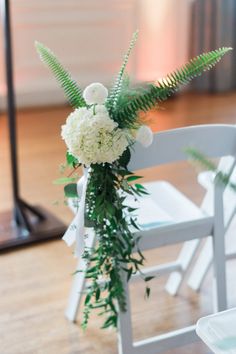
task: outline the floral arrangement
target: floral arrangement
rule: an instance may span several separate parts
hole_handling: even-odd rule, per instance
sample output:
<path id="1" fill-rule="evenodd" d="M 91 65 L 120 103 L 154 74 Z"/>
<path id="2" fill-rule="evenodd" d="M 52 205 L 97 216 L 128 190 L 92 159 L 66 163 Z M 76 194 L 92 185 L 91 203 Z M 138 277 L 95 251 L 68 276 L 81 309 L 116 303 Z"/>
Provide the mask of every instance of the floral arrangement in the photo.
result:
<path id="1" fill-rule="evenodd" d="M 122 311 L 126 311 L 126 299 L 121 277 L 121 271 L 125 271 L 127 275 L 127 281 L 139 270 L 144 263 L 145 258 L 139 249 L 135 257 L 132 252 L 134 247 L 138 248 L 138 240 L 134 237 L 133 230 L 140 228 L 135 216 L 135 209 L 126 204 L 128 194 L 136 198 L 148 193 L 138 180 L 142 177 L 136 175 L 128 169 L 133 144 L 138 141 L 147 147 L 152 143 L 152 131 L 141 119 L 140 112 L 146 112 L 157 106 L 177 91 L 181 85 L 189 83 L 191 79 L 210 69 L 231 49 L 223 48 L 197 56 L 180 69 L 170 74 L 164 79 L 143 85 L 137 88 L 132 88 L 129 83 L 129 79 L 126 70 L 128 59 L 137 39 L 137 32 L 135 32 L 113 87 L 109 90 L 100 83 L 94 83 L 82 90 L 50 50 L 36 41 L 36 48 L 43 62 L 48 65 L 64 90 L 65 94 L 74 110 L 68 117 L 61 133 L 67 147 L 66 157 L 68 166 L 73 169 L 69 178 L 63 178 L 65 195 L 70 198 L 75 198 L 79 199 L 78 213 L 63 239 L 70 245 L 76 240 L 76 247 L 75 252 L 77 256 L 82 256 L 90 265 L 86 273 L 86 278 L 90 279 L 90 285 L 86 293 L 83 324 L 84 329 L 87 325 L 91 309 L 100 309 L 100 315 L 105 315 L 104 328 L 117 326 L 118 308 Z M 93 248 L 87 249 L 84 243 L 85 227 L 93 227 L 96 233 L 97 241 Z M 73 173 L 82 165 L 85 174 L 76 185 Z M 146 295 L 149 296 L 150 290 L 148 283 L 152 278 L 143 276 L 146 286 Z M 100 282 L 101 277 L 105 282 Z"/>

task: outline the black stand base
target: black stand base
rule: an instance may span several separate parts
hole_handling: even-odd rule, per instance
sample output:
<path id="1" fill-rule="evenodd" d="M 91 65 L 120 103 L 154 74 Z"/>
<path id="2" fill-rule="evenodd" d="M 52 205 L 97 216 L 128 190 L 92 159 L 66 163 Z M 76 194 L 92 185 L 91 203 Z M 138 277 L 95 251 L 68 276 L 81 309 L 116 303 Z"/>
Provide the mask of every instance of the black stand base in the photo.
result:
<path id="1" fill-rule="evenodd" d="M 30 213 L 28 213 L 27 218 L 30 224 L 30 230 L 27 229 L 16 224 L 14 217 L 12 212 L 4 212 L 0 214 L 0 251 L 7 251 L 13 248 L 30 244 L 43 241 L 54 239 L 62 237 L 67 227 L 57 218 L 42 207 L 38 207 L 34 210 L 37 210 L 38 214 L 44 217 L 40 218 Z"/>

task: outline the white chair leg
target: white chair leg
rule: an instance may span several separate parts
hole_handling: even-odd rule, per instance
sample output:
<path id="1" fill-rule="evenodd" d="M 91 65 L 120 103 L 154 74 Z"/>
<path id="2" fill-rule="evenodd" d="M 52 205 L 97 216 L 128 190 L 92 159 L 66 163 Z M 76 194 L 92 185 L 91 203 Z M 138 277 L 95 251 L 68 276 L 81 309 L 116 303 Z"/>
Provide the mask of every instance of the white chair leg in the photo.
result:
<path id="1" fill-rule="evenodd" d="M 200 244 L 200 240 L 196 239 L 184 243 L 179 256 L 177 260 L 177 263 L 179 263 L 181 267 L 182 272 L 172 272 L 167 281 L 165 288 L 168 293 L 174 296 L 178 293 L 179 289 L 182 284 L 184 280 L 184 276 Z"/>
<path id="2" fill-rule="evenodd" d="M 206 241 L 196 262 L 191 272 L 188 280 L 188 284 L 193 290 L 198 291 L 199 291 L 202 285 L 207 273 L 209 269 L 212 264 L 212 260 L 213 256 L 212 251 L 212 240 L 210 236 Z M 231 234 L 227 233 L 232 221 L 235 216 L 235 212 L 233 212 L 231 217 L 228 221 L 224 231 L 225 235 L 225 239 Z M 228 259 L 232 259 L 236 258 L 236 253 L 234 252 L 230 252 L 226 254 L 226 260 Z"/>
<path id="3" fill-rule="evenodd" d="M 214 301 L 214 308 L 215 312 L 218 312 L 223 311 L 227 309 L 227 305 L 226 272 L 226 259 L 225 254 L 224 239 L 223 234 L 215 236 L 214 237 L 213 241 L 214 257 L 213 261 L 214 263 L 214 292 L 215 296 Z"/>
<path id="4" fill-rule="evenodd" d="M 118 329 L 118 350 L 119 354 L 134 354 L 133 339 L 132 328 L 131 311 L 130 304 L 130 300 L 128 284 L 126 279 L 128 274 L 122 271 L 122 274 L 121 272 L 123 286 L 125 290 L 126 296 L 126 312 L 123 312 L 119 310 Z"/>
<path id="5" fill-rule="evenodd" d="M 196 291 L 199 291 L 201 287 L 207 273 L 212 263 L 212 239 L 210 236 L 206 241 L 196 262 L 193 269 L 192 270 L 189 277 L 188 282 L 189 287 Z"/>
<path id="6" fill-rule="evenodd" d="M 223 187 L 219 184 L 215 184 L 215 202 L 214 200 L 215 207 L 214 233 L 213 238 L 213 254 L 214 276 L 214 291 L 215 296 L 214 307 L 216 312 L 223 311 L 227 309 L 227 299 L 226 276 L 226 255 L 225 250 L 224 223 L 223 200 L 223 195 L 222 191 Z"/>
<path id="7" fill-rule="evenodd" d="M 81 272 L 77 272 L 74 276 L 71 291 L 69 297 L 68 304 L 66 310 L 65 315 L 68 320 L 72 322 L 76 322 L 76 320 L 80 304 L 84 289 L 85 289 L 85 272 L 89 265 L 89 264 L 82 259 L 81 258 L 78 262 L 77 270 L 81 270 Z M 92 247 L 95 241 L 95 235 L 93 229 L 88 229 L 88 237 L 85 242 L 87 247 Z"/>
<path id="8" fill-rule="evenodd" d="M 123 284 L 126 294 L 127 308 L 127 312 L 119 312 L 118 342 L 119 354 L 153 354 L 165 352 L 168 350 L 172 350 L 177 347 L 184 345 L 189 344 L 197 340 L 197 337 L 195 331 L 195 326 L 191 326 L 170 332 L 150 338 L 135 342 L 133 342 L 131 314 L 129 294 L 128 287 L 126 280 L 127 275 L 125 272 L 124 276 L 124 280 Z"/>
<path id="9" fill-rule="evenodd" d="M 174 296 L 178 293 L 179 289 L 182 284 L 184 280 L 185 275 L 188 270 L 191 263 L 201 243 L 201 241 L 197 240 L 193 240 L 191 241 L 185 242 L 183 247 L 178 258 L 178 262 L 180 263 L 182 270 L 182 272 L 173 272 L 168 279 L 166 286 L 166 288 L 167 292 Z M 203 210 L 207 210 L 211 207 L 212 199 L 212 190 L 208 190 L 208 191 L 203 200 L 201 207 Z"/>

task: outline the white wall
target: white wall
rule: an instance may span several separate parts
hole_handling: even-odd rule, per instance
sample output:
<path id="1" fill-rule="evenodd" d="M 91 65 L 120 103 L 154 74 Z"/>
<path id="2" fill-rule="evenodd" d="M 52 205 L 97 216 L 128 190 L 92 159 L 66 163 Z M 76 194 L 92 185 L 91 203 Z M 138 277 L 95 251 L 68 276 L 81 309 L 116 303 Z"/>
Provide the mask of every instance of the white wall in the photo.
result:
<path id="1" fill-rule="evenodd" d="M 151 81 L 158 78 L 161 78 L 186 62 L 188 58 L 189 44 L 190 0 L 141 0 L 139 8 L 139 16 L 141 32 L 140 35 L 140 44 L 138 48 L 137 58 L 138 58 L 137 76 L 139 80 L 147 80 Z"/>
<path id="2" fill-rule="evenodd" d="M 187 54 L 189 10 L 189 0 L 39 0 L 11 0 L 12 12 L 12 21 L 14 50 L 15 80 L 18 106 L 49 104 L 64 102 L 63 94 L 47 69 L 43 67 L 34 49 L 34 41 L 38 40 L 51 48 L 59 57 L 61 61 L 72 73 L 82 86 L 94 81 L 100 81 L 109 85 L 118 69 L 121 62 L 122 56 L 128 45 L 132 32 L 138 27 L 140 31 L 139 42 L 129 68 L 135 78 L 139 80 L 149 80 L 161 77 L 169 71 L 187 60 Z M 0 108 L 3 107 L 5 93 L 3 67 L 3 58 L 0 56 Z M 2 33 L 0 33 L 0 41 L 2 41 Z"/>

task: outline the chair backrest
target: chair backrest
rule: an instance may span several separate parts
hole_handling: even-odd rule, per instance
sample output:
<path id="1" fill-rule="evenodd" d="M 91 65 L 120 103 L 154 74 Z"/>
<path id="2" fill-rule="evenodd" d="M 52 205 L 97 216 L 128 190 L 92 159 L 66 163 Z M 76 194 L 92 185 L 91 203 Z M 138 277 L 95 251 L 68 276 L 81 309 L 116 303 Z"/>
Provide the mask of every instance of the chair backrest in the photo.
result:
<path id="1" fill-rule="evenodd" d="M 202 153 L 210 158 L 214 158 L 226 156 L 231 156 L 235 157 L 236 153 L 236 125 L 216 124 L 212 124 L 210 125 L 200 125 L 187 127 L 155 133 L 154 136 L 153 142 L 150 147 L 146 148 L 139 143 L 135 143 L 134 148 L 129 166 L 129 170 L 134 170 L 143 169 L 163 164 L 187 160 L 188 156 L 185 150 L 190 147 L 198 149 Z"/>

